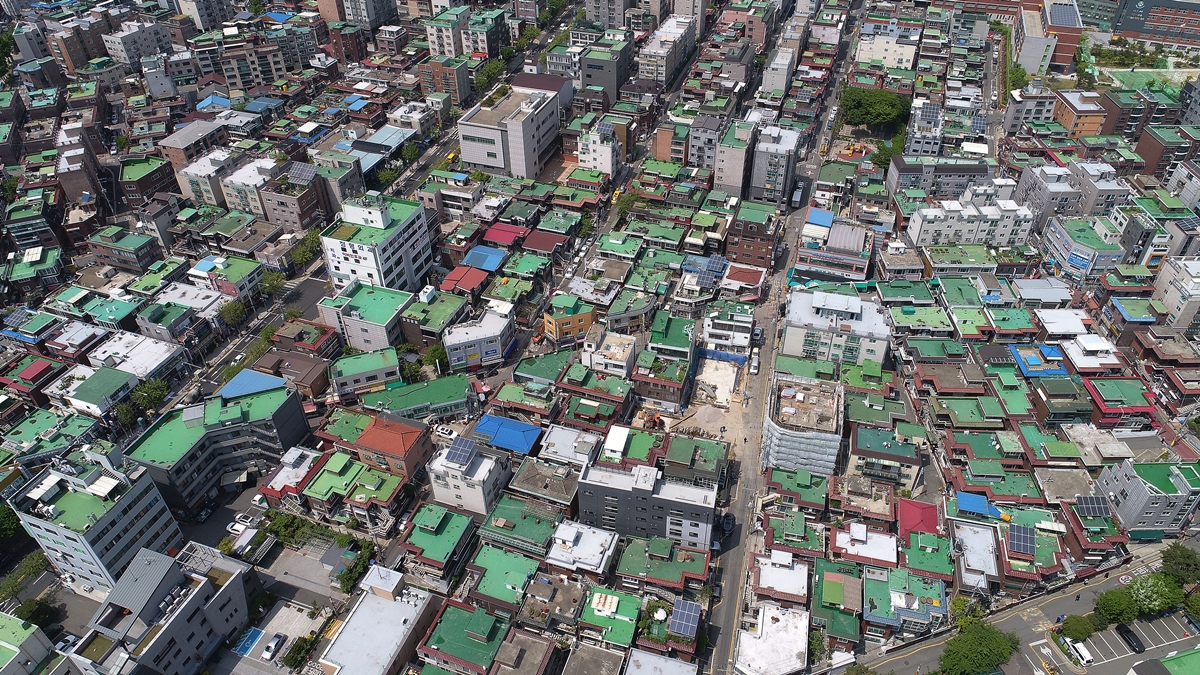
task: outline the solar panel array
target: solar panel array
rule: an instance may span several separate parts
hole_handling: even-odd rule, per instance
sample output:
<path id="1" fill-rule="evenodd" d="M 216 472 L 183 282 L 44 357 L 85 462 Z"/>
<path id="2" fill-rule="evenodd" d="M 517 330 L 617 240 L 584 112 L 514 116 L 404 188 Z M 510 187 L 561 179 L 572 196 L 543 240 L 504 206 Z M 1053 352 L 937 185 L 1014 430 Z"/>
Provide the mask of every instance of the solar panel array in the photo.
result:
<path id="1" fill-rule="evenodd" d="M 293 162 L 288 172 L 289 180 L 292 181 L 306 184 L 312 182 L 315 178 L 317 174 L 317 167 L 312 164 Z"/>
<path id="2" fill-rule="evenodd" d="M 727 261 L 723 256 L 713 255 L 708 260 L 706 264 L 706 271 L 719 272 L 724 271 Z"/>
<path id="3" fill-rule="evenodd" d="M 1050 21 L 1051 25 L 1061 27 L 1078 27 L 1077 9 L 1074 3 L 1069 4 L 1057 3 L 1050 4 Z"/>
<path id="4" fill-rule="evenodd" d="M 701 607 L 699 603 L 682 599 L 677 599 L 673 608 L 668 626 L 668 632 L 675 635 L 691 638 L 696 635 L 701 611 Z"/>
<path id="5" fill-rule="evenodd" d="M 4 320 L 4 325 L 5 325 L 11 328 L 17 328 L 26 322 L 33 314 L 25 308 L 15 308 Z"/>
<path id="6" fill-rule="evenodd" d="M 447 454 L 447 461 L 460 465 L 465 465 L 470 461 L 471 455 L 474 450 L 475 444 L 474 440 L 459 436 L 452 443 Z"/>
<path id="7" fill-rule="evenodd" d="M 1077 510 L 1083 517 L 1108 517 L 1111 513 L 1110 506 L 1106 498 L 1102 496 L 1080 496 L 1076 504 Z"/>
<path id="8" fill-rule="evenodd" d="M 606 136 L 611 136 L 615 135 L 615 125 L 611 122 L 606 122 L 602 121 L 597 124 L 597 130 L 599 134 Z"/>
<path id="9" fill-rule="evenodd" d="M 708 288 L 713 286 L 715 278 L 715 272 L 705 270 L 699 273 L 698 278 L 698 283 L 701 288 Z"/>
<path id="10" fill-rule="evenodd" d="M 926 102 L 918 109 L 918 119 L 926 126 L 937 126 L 941 119 L 941 107 L 935 103 L 930 102 Z"/>
<path id="11" fill-rule="evenodd" d="M 972 119 L 972 131 L 977 134 L 986 134 L 987 130 L 987 125 L 986 118 L 982 116 L 974 116 Z"/>
<path id="12" fill-rule="evenodd" d="M 1008 542 L 1010 550 L 1019 554 L 1030 555 L 1034 555 L 1036 546 L 1035 539 L 1035 532 L 1034 528 L 1015 524 L 1010 527 L 1008 535 Z"/>

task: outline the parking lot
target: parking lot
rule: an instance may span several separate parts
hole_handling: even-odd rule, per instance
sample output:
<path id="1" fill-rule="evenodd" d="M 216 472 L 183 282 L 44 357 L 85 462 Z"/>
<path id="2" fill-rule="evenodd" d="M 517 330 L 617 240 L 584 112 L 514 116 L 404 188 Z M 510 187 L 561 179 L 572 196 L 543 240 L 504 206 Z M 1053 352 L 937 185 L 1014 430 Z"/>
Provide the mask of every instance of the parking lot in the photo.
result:
<path id="1" fill-rule="evenodd" d="M 1175 651 L 1181 651 L 1195 647 L 1198 640 L 1195 629 L 1190 626 L 1182 613 L 1176 613 L 1169 616 L 1131 622 L 1127 625 L 1140 637 L 1146 652 L 1139 654 L 1134 652 L 1111 627 L 1096 633 L 1082 643 L 1094 658 L 1094 663 L 1087 667 L 1088 672 L 1113 673 L 1125 674 L 1133 663 L 1150 658 L 1162 658 Z M 1061 673 L 1072 672 L 1066 657 L 1053 643 L 1042 640 L 1028 646 L 1034 657 L 1032 663 L 1036 669 L 1039 658 L 1044 664 L 1056 666 Z"/>
<path id="2" fill-rule="evenodd" d="M 324 618 L 320 616 L 313 618 L 308 618 L 308 608 L 280 601 L 269 612 L 261 625 L 252 636 L 243 639 L 234 649 L 221 648 L 207 670 L 213 675 L 223 674 L 256 675 L 270 673 L 287 672 L 280 659 L 297 639 L 321 628 Z M 264 649 L 276 632 L 286 635 L 287 639 L 273 660 L 265 661 L 261 658 Z"/>

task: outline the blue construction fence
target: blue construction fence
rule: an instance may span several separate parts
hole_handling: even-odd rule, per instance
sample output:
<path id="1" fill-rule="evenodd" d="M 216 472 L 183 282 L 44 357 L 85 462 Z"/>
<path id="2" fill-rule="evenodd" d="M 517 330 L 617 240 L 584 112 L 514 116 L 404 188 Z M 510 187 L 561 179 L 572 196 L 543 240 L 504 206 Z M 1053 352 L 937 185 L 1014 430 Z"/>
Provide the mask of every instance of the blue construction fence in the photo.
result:
<path id="1" fill-rule="evenodd" d="M 739 367 L 745 365 L 749 358 L 748 354 L 740 354 L 723 351 L 705 349 L 701 347 L 699 354 L 701 358 L 725 362 L 736 363 Z"/>

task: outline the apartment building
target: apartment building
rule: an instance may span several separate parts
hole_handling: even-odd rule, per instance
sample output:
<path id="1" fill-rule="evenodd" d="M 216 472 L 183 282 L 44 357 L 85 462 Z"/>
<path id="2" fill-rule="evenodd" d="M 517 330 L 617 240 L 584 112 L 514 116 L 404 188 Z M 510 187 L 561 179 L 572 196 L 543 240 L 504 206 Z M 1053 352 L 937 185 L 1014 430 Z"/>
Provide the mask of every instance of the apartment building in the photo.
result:
<path id="1" fill-rule="evenodd" d="M 1018 246 L 1026 243 L 1034 221 L 1032 210 L 1013 199 L 1017 183 L 1008 178 L 995 178 L 986 183 L 969 187 L 958 200 L 941 202 L 938 207 L 917 209 L 910 218 L 908 236 L 915 245 L 922 246 L 953 244 L 983 244 L 991 246 Z"/>
<path id="2" fill-rule="evenodd" d="M 1135 152 L 1145 161 L 1146 173 L 1152 175 L 1160 180 L 1165 180 L 1174 173 L 1179 164 L 1196 158 L 1200 151 L 1200 127 L 1184 126 L 1164 126 L 1148 126 L 1135 146 Z"/>
<path id="3" fill-rule="evenodd" d="M 490 10 L 478 10 L 472 14 L 466 26 L 462 31 L 463 51 L 468 54 L 486 54 L 488 58 L 499 58 L 503 47 L 508 45 L 510 41 L 510 32 L 506 21 L 507 15 L 504 10 L 494 9 Z"/>
<path id="4" fill-rule="evenodd" d="M 321 234 L 322 246 L 330 276 L 336 289 L 344 288 L 355 278 L 367 284 L 412 291 L 422 289 L 433 262 L 432 245 L 423 207 L 420 203 L 381 195 L 377 192 L 370 192 L 363 196 L 346 200 L 337 220 Z"/>
<path id="5" fill-rule="evenodd" d="M 587 19 L 600 24 L 607 28 L 618 28 L 625 25 L 625 13 L 631 6 L 633 0 L 586 0 L 585 5 Z"/>
<path id="6" fill-rule="evenodd" d="M 1166 308 L 1168 313 L 1165 325 L 1184 330 L 1190 337 L 1200 333 L 1200 257 L 1168 257 L 1154 281 L 1153 299 L 1162 303 Z"/>
<path id="7" fill-rule="evenodd" d="M 577 58 L 580 87 L 602 86 L 611 103 L 620 100 L 620 89 L 627 82 L 633 60 L 634 47 L 632 41 L 626 39 L 625 31 L 611 30 L 606 32 L 605 36 L 585 47 Z"/>
<path id="8" fill-rule="evenodd" d="M 451 370 L 468 369 L 472 371 L 500 363 L 510 354 L 516 345 L 514 312 L 511 304 L 498 301 L 489 301 L 489 306 L 479 318 L 451 326 L 444 332 L 442 341 L 448 355 Z"/>
<path id="9" fill-rule="evenodd" d="M 1138 141 L 1146 127 L 1153 125 L 1172 125 L 1180 123 L 1181 105 L 1179 100 L 1171 93 L 1161 89 L 1153 90 L 1147 88 L 1134 90 L 1114 89 L 1106 91 L 1099 101 L 1107 113 L 1101 131 L 1103 135 L 1118 135 L 1131 142 Z"/>
<path id="10" fill-rule="evenodd" d="M 223 23 L 233 18 L 235 11 L 229 0 L 179 0 L 178 7 L 181 13 L 192 18 L 197 29 L 201 32 L 205 32 L 219 28 Z"/>
<path id="11" fill-rule="evenodd" d="M 463 32 L 467 27 L 471 17 L 470 7 L 463 6 L 448 9 L 425 21 L 426 32 L 429 45 L 430 55 L 437 56 L 456 57 L 464 54 Z"/>
<path id="12" fill-rule="evenodd" d="M 478 104 L 465 113 L 458 122 L 462 160 L 465 167 L 499 173 L 506 173 L 518 178 L 536 178 L 541 172 L 554 154 L 557 147 L 559 124 L 559 98 L 557 93 L 539 91 L 526 93 L 510 91 L 488 108 Z"/>
<path id="13" fill-rule="evenodd" d="M 75 579 L 72 584 L 86 592 L 109 593 L 141 548 L 163 553 L 182 544 L 181 532 L 150 473 L 139 467 L 125 474 L 121 466 L 112 464 L 119 456 L 109 444 L 93 444 L 86 450 L 63 457 L 34 476 L 9 499 L 26 530 L 42 548 L 60 576 Z"/>
<path id="14" fill-rule="evenodd" d="M 712 541 L 717 489 L 715 485 L 706 487 L 664 480 L 660 469 L 652 466 L 634 466 L 629 471 L 591 466 L 585 467 L 578 481 L 579 521 L 586 525 L 613 530 L 619 534 L 641 537 L 666 537 L 685 547 L 707 550 Z"/>
<path id="15" fill-rule="evenodd" d="M 215 148 L 229 144 L 228 129 L 223 125 L 205 120 L 194 120 L 157 143 L 164 159 L 168 160 L 174 172 L 182 170 L 191 162 Z"/>
<path id="16" fill-rule="evenodd" d="M 119 31 L 109 34 L 103 35 L 102 39 L 109 56 L 116 61 L 139 71 L 142 58 L 163 54 L 171 54 L 173 50 L 168 32 L 160 23 L 124 22 Z"/>
<path id="17" fill-rule="evenodd" d="M 1127 459 L 1118 464 L 1105 466 L 1096 481 L 1096 491 L 1107 498 L 1120 525 L 1134 537 L 1157 538 L 1181 534 L 1191 526 L 1200 497 L 1200 472 L 1195 464 L 1165 464 L 1135 463 Z"/>
<path id="18" fill-rule="evenodd" d="M 686 158 L 687 166 L 711 170 L 715 170 L 717 159 L 717 149 L 724 127 L 724 119 L 713 115 L 699 114 L 689 127 L 687 139 L 688 146 Z"/>
<path id="19" fill-rule="evenodd" d="M 372 35 L 381 26 L 397 23 L 399 18 L 398 6 L 394 0 L 342 0 L 345 16 L 345 20 L 360 27 Z M 436 7 L 439 2 L 435 0 L 431 4 Z"/>
<path id="20" fill-rule="evenodd" d="M 472 97 L 472 84 L 469 64 L 467 59 L 463 57 L 433 56 L 417 67 L 423 91 L 427 93 L 441 93 L 449 95 L 451 105 L 464 106 Z"/>
<path id="21" fill-rule="evenodd" d="M 745 191 L 750 162 L 757 144 L 758 126 L 754 121 L 735 121 L 728 126 L 717 145 L 714 179 L 714 189 L 723 191 L 735 198 L 741 198 Z"/>
<path id="22" fill-rule="evenodd" d="M 796 163 L 801 144 L 801 135 L 793 129 L 774 126 L 763 128 L 758 136 L 754 149 L 749 195 L 752 199 L 772 204 L 778 207 L 785 207 L 789 204 L 794 185 Z"/>
<path id="23" fill-rule="evenodd" d="M 221 186 L 221 180 L 242 165 L 250 157 L 242 153 L 226 148 L 215 148 L 176 172 L 181 194 L 192 200 L 194 204 L 206 204 L 218 207 L 224 207 L 226 203 L 225 196 Z"/>
<path id="24" fill-rule="evenodd" d="M 490 513 L 502 495 L 511 475 L 511 463 L 508 453 L 495 453 L 483 452 L 472 440 L 464 440 L 466 452 L 452 452 L 446 447 L 436 452 L 427 467 L 429 473 L 433 500 L 440 504 L 482 515 Z"/>
<path id="25" fill-rule="evenodd" d="M 638 78 L 643 79 L 650 79 L 665 85 L 686 62 L 696 45 L 698 23 L 695 18 L 676 14 L 670 16 L 648 39 L 636 57 L 638 65 Z"/>
<path id="26" fill-rule="evenodd" d="M 119 185 L 122 200 L 132 206 L 140 206 L 149 198 L 159 192 L 173 192 L 178 189 L 173 167 L 169 162 L 152 155 L 131 155 L 122 156 L 120 162 Z"/>
<path id="27" fill-rule="evenodd" d="M 1100 135 L 1108 113 L 1100 103 L 1100 95 L 1094 92 L 1078 90 L 1061 90 L 1055 93 L 1057 98 L 1054 111 L 1054 119 L 1065 127 L 1070 138 L 1077 139 L 1082 137 Z"/>
<path id="28" fill-rule="evenodd" d="M 287 76 L 286 54 L 279 44 L 249 42 L 236 48 L 224 50 L 220 57 L 220 68 L 230 88 L 248 89 L 271 84 Z"/>
<path id="29" fill-rule="evenodd" d="M 267 220 L 267 212 L 259 191 L 280 173 L 282 168 L 273 158 L 257 158 L 238 167 L 220 180 L 221 187 L 227 207 L 231 210 L 252 214 L 263 220 Z"/>
<path id="30" fill-rule="evenodd" d="M 338 291 L 337 296 L 323 298 L 317 305 L 321 323 L 337 329 L 347 344 L 360 351 L 373 351 L 404 342 L 401 316 L 413 303 L 413 294 L 384 287 L 374 286 L 356 277 Z"/>
<path id="31" fill-rule="evenodd" d="M 992 177 L 995 172 L 995 161 L 990 159 L 969 159 L 905 155 L 897 154 L 892 157 L 885 180 L 885 187 L 890 197 L 909 189 L 923 190 L 930 199 L 951 199 L 962 194 L 971 185 L 980 183 Z"/>
<path id="32" fill-rule="evenodd" d="M 278 464 L 283 453 L 306 438 L 309 430 L 299 395 L 285 386 L 286 380 L 250 371 L 244 371 L 205 401 L 167 412 L 133 441 L 126 451 L 126 457 L 145 469 L 172 507 L 187 510 L 200 509 L 208 499 L 211 491 L 220 487 L 222 478 L 228 473 L 255 470 L 265 473 Z"/>
<path id="33" fill-rule="evenodd" d="M 1040 78 L 1034 78 L 1024 89 L 1011 91 L 1007 93 L 1008 101 L 1004 113 L 1003 129 L 1008 134 L 1014 134 L 1019 131 L 1022 125 L 1029 122 L 1047 122 L 1053 120 L 1056 104 L 1058 99 L 1054 91 L 1044 86 Z"/>

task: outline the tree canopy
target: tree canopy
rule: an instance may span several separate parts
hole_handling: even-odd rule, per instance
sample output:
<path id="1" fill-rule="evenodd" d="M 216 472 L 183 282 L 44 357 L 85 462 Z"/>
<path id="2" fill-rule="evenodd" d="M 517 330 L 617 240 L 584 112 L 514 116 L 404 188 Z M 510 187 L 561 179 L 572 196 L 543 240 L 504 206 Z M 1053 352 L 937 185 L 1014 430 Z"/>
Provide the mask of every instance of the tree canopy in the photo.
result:
<path id="1" fill-rule="evenodd" d="M 854 87 L 848 87 L 841 98 L 841 112 L 844 122 L 852 126 L 866 126 L 873 129 L 891 128 L 906 122 L 912 104 L 908 97 L 879 89 L 869 89 Z"/>
<path id="2" fill-rule="evenodd" d="M 1012 655 L 1020 646 L 1020 640 L 1015 634 L 1004 632 L 989 624 L 980 622 L 966 627 L 957 635 L 946 642 L 943 652 L 939 659 L 939 664 L 942 675 L 974 675 L 987 672 L 1009 661 Z"/>
<path id="3" fill-rule="evenodd" d="M 157 409 L 163 402 L 170 391 L 169 387 L 166 382 L 160 379 L 151 379 L 143 382 L 136 386 L 131 393 L 131 397 L 134 402 L 144 409 L 149 410 Z"/>
<path id="4" fill-rule="evenodd" d="M 1126 587 L 1141 614 L 1156 614 L 1172 608 L 1184 602 L 1184 595 L 1181 586 L 1171 577 L 1161 572 L 1144 576 L 1136 577 Z"/>
<path id="5" fill-rule="evenodd" d="M 220 317 L 225 324 L 232 326 L 241 322 L 246 317 L 246 310 L 244 305 L 238 301 L 228 301 L 220 306 L 218 310 Z"/>
<path id="6" fill-rule="evenodd" d="M 1135 620 L 1138 615 L 1138 606 L 1128 591 L 1123 588 L 1117 588 L 1102 593 L 1097 599 L 1095 605 L 1095 612 L 1112 623 L 1123 623 Z"/>
<path id="7" fill-rule="evenodd" d="M 20 520 L 11 507 L 6 503 L 0 506 L 0 540 L 5 540 L 22 531 Z"/>
<path id="8" fill-rule="evenodd" d="M 506 65 L 504 62 L 498 59 L 491 59 L 483 64 L 476 73 L 476 87 L 477 91 L 484 91 L 488 90 L 499 76 L 505 71 Z"/>
<path id="9" fill-rule="evenodd" d="M 1023 89 L 1028 85 L 1029 79 L 1028 75 L 1024 68 L 1018 64 L 1013 63 L 1008 66 L 1008 81 L 1010 90 Z"/>
<path id="10" fill-rule="evenodd" d="M 1177 541 L 1170 544 L 1162 553 L 1163 573 L 1172 578 L 1182 586 L 1188 586 L 1200 582 L 1200 555 L 1194 550 Z"/>
<path id="11" fill-rule="evenodd" d="M 273 295 L 282 289 L 287 280 L 285 274 L 277 270 L 269 270 L 264 273 L 260 283 L 260 290 L 266 295 Z"/>
<path id="12" fill-rule="evenodd" d="M 407 142 L 401 149 L 401 158 L 406 162 L 411 164 L 417 160 L 421 154 L 420 149 L 414 142 Z"/>
<path id="13" fill-rule="evenodd" d="M 1062 633 L 1072 639 L 1079 641 L 1085 640 L 1092 635 L 1095 630 L 1095 626 L 1093 621 L 1089 617 L 1077 615 L 1069 615 L 1064 620 L 1062 628 Z"/>

